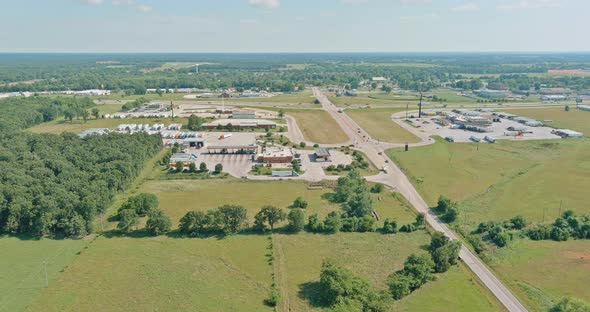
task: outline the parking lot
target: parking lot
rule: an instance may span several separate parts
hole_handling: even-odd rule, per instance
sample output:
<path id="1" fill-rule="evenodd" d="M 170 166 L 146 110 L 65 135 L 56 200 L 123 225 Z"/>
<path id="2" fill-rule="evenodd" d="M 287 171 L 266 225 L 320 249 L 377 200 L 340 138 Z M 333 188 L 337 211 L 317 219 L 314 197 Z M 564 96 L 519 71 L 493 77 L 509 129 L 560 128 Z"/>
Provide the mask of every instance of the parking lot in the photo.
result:
<path id="1" fill-rule="evenodd" d="M 510 127 L 523 127 L 522 124 L 502 117 L 499 122 L 494 122 L 491 126 L 491 132 L 477 132 L 460 129 L 453 129 L 448 126 L 442 126 L 435 122 L 435 117 L 428 117 L 411 119 L 413 125 L 417 131 L 430 135 L 437 135 L 443 137 L 451 137 L 456 142 L 471 142 L 472 135 L 482 140 L 486 136 L 496 139 L 523 140 L 554 139 L 562 138 L 552 133 L 553 128 L 543 126 L 541 127 L 526 127 L 526 131 L 523 132 L 521 136 L 518 136 L 518 132 L 506 130 Z"/>

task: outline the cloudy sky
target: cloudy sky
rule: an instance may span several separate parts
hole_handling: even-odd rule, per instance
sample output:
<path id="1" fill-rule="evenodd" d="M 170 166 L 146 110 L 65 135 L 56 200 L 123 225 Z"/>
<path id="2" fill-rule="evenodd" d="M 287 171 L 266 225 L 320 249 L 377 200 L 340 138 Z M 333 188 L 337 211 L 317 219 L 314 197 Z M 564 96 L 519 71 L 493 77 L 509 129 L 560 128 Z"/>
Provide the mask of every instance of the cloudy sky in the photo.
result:
<path id="1" fill-rule="evenodd" d="M 588 32 L 590 28 L 590 0 L 585 0 L 0 0 L 0 52 L 271 52 L 444 51 L 590 51 Z"/>

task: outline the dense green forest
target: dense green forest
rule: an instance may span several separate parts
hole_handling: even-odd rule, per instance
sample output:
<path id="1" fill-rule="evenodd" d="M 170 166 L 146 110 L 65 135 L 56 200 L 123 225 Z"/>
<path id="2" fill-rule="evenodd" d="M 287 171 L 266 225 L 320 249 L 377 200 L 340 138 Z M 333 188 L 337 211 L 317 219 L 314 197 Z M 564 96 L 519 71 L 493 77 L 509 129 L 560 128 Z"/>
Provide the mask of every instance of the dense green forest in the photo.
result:
<path id="1" fill-rule="evenodd" d="M 590 89 L 590 77 L 561 77 L 530 75 L 544 73 L 551 69 L 590 69 L 590 54 L 488 54 L 482 53 L 440 54 L 423 54 L 370 53 L 365 54 L 159 54 L 135 55 L 131 54 L 83 55 L 72 54 L 0 55 L 0 92 L 83 90 L 100 88 L 117 91 L 128 90 L 137 94 L 145 93 L 147 88 L 205 88 L 214 89 L 232 87 L 243 89 L 263 89 L 286 92 L 294 91 L 299 85 L 346 85 L 356 89 L 360 82 L 376 76 L 386 77 L 403 89 L 416 90 L 421 84 L 423 89 L 430 89 L 443 83 L 466 79 L 465 74 L 492 75 L 501 74 L 488 79 L 508 84 L 512 89 L 524 89 L 525 85 L 531 87 L 540 84 L 551 87 L 569 87 L 573 89 Z M 199 74 L 191 74 L 195 70 L 193 64 L 200 63 Z M 167 66 L 167 64 L 180 64 L 180 66 Z"/>
<path id="2" fill-rule="evenodd" d="M 116 192 L 124 190 L 143 168 L 145 161 L 154 156 L 161 148 L 161 137 L 140 133 L 131 135 L 115 134 L 100 136 L 91 136 L 81 140 L 76 134 L 66 133 L 61 135 L 35 134 L 21 130 L 27 127 L 56 118 L 70 112 L 79 112 L 93 106 L 89 99 L 55 99 L 39 97 L 21 98 L 0 101 L 0 233 L 78 237 L 83 236 L 92 231 L 92 220 L 110 205 Z"/>

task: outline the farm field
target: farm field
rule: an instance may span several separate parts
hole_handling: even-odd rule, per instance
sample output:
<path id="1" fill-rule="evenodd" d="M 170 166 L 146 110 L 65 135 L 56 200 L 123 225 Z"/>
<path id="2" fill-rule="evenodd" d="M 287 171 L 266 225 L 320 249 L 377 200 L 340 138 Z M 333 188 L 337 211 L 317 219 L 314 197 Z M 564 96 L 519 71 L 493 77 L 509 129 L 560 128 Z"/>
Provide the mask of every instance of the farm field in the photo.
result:
<path id="1" fill-rule="evenodd" d="M 421 247 L 429 243 L 430 237 L 423 230 L 409 234 L 384 235 L 377 233 L 341 233 L 334 235 L 316 235 L 312 234 L 292 235 L 275 235 L 274 240 L 280 266 L 278 278 L 284 300 L 279 305 L 283 311 L 319 311 L 321 307 L 317 305 L 314 295 L 319 279 L 321 264 L 325 258 L 331 258 L 354 273 L 365 277 L 377 288 L 386 289 L 386 279 L 389 274 L 402 268 L 406 257 L 413 253 L 424 253 Z M 419 306 L 421 311 L 439 311 L 442 302 L 449 311 L 496 311 L 501 310 L 480 286 L 469 281 L 469 273 L 459 266 L 444 274 L 438 276 L 439 279 L 426 285 L 421 289 L 394 304 L 395 311 L 411 311 L 414 306 Z M 460 300 L 454 297 L 456 291 L 462 294 Z"/>
<path id="2" fill-rule="evenodd" d="M 106 128 L 115 129 L 119 124 L 132 123 L 136 124 L 143 123 L 151 124 L 158 123 L 162 123 L 166 124 L 175 123 L 188 124 L 188 118 L 180 118 L 176 117 L 173 122 L 171 118 L 144 118 L 122 119 L 88 119 L 86 123 L 82 120 L 74 120 L 71 122 L 61 119 L 37 125 L 28 130 L 37 133 L 49 133 L 58 134 L 68 132 L 78 133 L 91 128 Z"/>
<path id="3" fill-rule="evenodd" d="M 507 110 L 507 112 L 518 115 L 536 119 L 541 121 L 546 120 L 554 120 L 551 122 L 546 122 L 545 124 L 551 127 L 558 128 L 565 128 L 570 129 L 584 133 L 586 136 L 590 136 L 590 112 L 578 110 L 572 105 L 570 105 L 570 111 L 566 112 L 563 107 L 534 108 L 520 109 L 513 109 Z"/>
<path id="4" fill-rule="evenodd" d="M 350 109 L 345 112 L 366 131 L 367 131 L 372 138 L 382 141 L 392 143 L 415 143 L 420 141 L 420 139 L 391 120 L 390 116 L 395 113 L 406 110 L 404 109 Z"/>
<path id="5" fill-rule="evenodd" d="M 495 144 L 481 144 L 478 151 L 477 144 L 450 144 L 440 140 L 434 145 L 415 148 L 406 153 L 399 150 L 391 150 L 387 152 L 408 174 L 411 180 L 430 205 L 434 206 L 439 195 L 444 194 L 459 202 L 460 215 L 456 225 L 468 231 L 473 230 L 479 222 L 492 221 L 503 221 L 520 214 L 532 222 L 552 221 L 568 208 L 579 214 L 590 214 L 587 203 L 590 198 L 586 189 L 590 182 L 590 146 L 587 139 L 579 139 L 540 141 L 499 141 Z M 490 264 L 533 311 L 545 310 L 562 297 L 568 295 L 588 300 L 590 296 L 580 282 L 581 277 L 590 275 L 588 260 L 589 241 L 574 241 L 559 243 L 546 241 L 536 242 L 518 238 L 505 249 L 498 249 L 489 255 Z"/>
<path id="6" fill-rule="evenodd" d="M 317 110 L 318 111 L 308 110 L 290 110 L 287 114 L 296 119 L 297 123 L 303 134 L 306 140 L 316 143 L 325 144 L 334 144 L 347 142 L 349 138 L 336 121 L 332 118 L 328 112 Z"/>

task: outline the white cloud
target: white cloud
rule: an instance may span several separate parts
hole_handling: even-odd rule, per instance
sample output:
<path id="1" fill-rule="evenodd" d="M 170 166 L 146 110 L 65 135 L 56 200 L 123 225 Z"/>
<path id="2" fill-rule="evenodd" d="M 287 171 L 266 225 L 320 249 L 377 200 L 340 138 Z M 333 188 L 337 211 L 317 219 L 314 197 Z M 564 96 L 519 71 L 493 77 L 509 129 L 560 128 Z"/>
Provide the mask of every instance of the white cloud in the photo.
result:
<path id="1" fill-rule="evenodd" d="M 558 8 L 563 6 L 563 0 L 516 0 L 514 1 L 510 1 L 500 5 L 497 8 L 501 10 L 522 10 L 544 8 Z"/>
<path id="2" fill-rule="evenodd" d="M 400 17 L 400 21 L 403 22 L 415 22 L 419 21 L 421 22 L 425 22 L 430 19 L 433 19 L 438 17 L 438 15 L 434 13 L 428 13 L 430 14 L 418 15 L 404 16 Z"/>
<path id="3" fill-rule="evenodd" d="M 480 6 L 476 3 L 470 2 L 469 3 L 465 3 L 465 4 L 454 7 L 451 10 L 454 12 L 471 12 L 478 11 L 480 10 Z"/>
<path id="4" fill-rule="evenodd" d="M 152 11 L 153 8 L 151 6 L 147 5 L 137 5 L 136 4 L 135 9 L 140 12 L 145 13 Z"/>
<path id="5" fill-rule="evenodd" d="M 248 0 L 249 5 L 257 8 L 268 9 L 274 9 L 279 7 L 280 5 L 280 0 Z"/>

